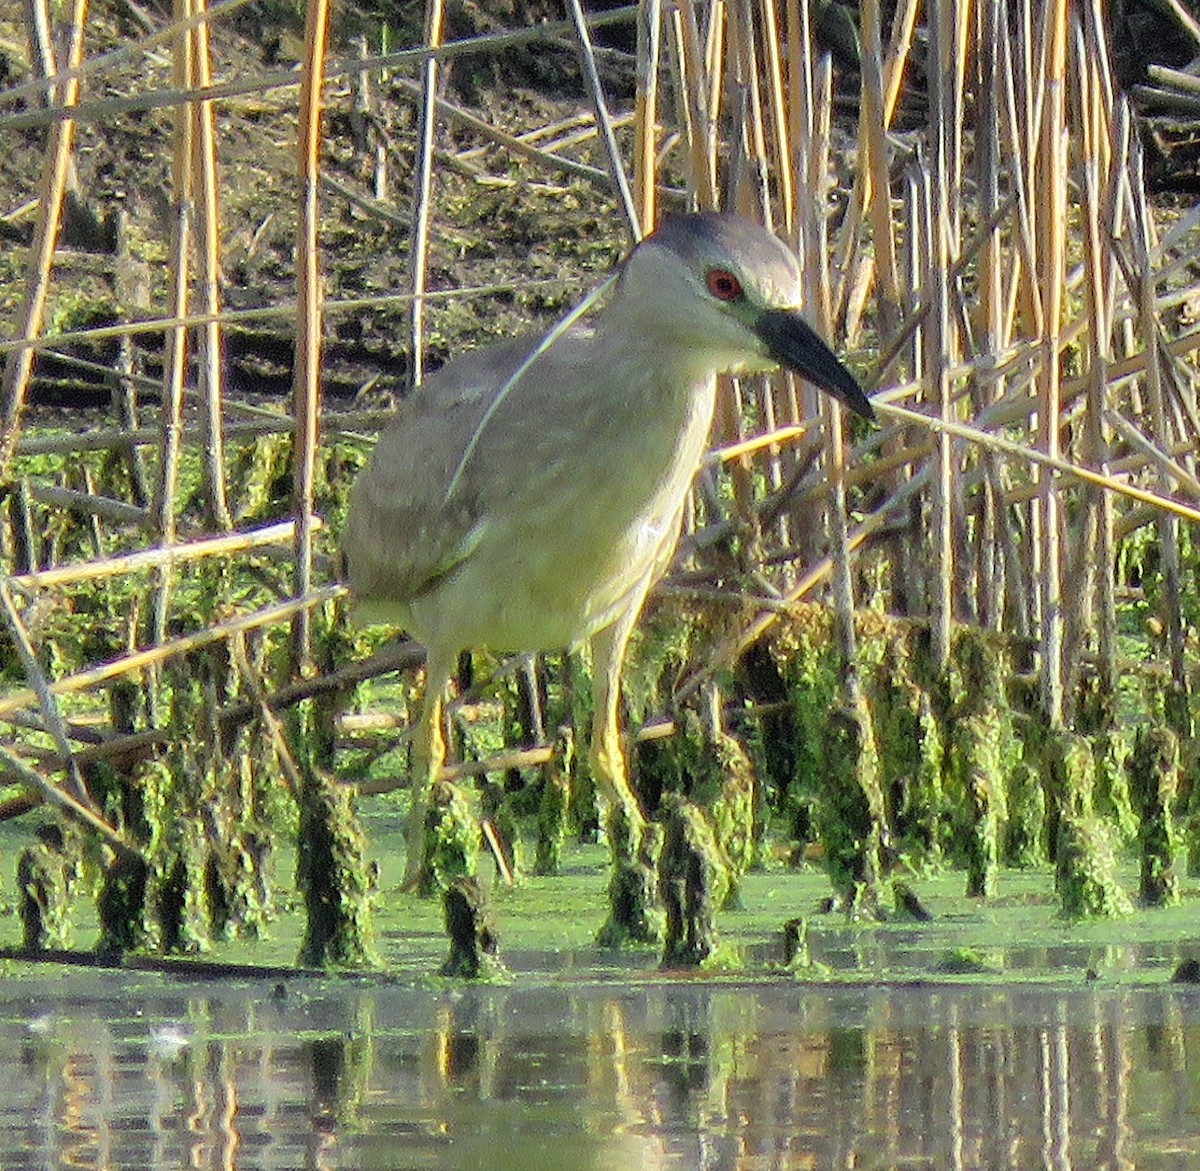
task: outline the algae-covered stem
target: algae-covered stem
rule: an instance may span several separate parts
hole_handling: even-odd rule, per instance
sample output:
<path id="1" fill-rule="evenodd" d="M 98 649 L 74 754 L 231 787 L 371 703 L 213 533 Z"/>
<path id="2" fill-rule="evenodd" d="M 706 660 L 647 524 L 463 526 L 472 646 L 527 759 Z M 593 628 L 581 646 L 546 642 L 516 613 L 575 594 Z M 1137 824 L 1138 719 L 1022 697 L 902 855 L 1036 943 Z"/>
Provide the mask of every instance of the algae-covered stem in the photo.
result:
<path id="1" fill-rule="evenodd" d="M 830 858 L 831 877 L 849 908 L 862 908 L 873 914 L 880 898 L 881 859 L 878 851 L 883 835 L 883 807 L 878 780 L 878 764 L 870 717 L 859 679 L 845 485 L 843 414 L 840 404 L 827 399 L 823 406 L 826 439 L 825 460 L 829 494 L 827 521 L 830 544 L 835 638 L 840 697 L 822 735 L 828 746 L 839 745 L 844 767 L 831 771 L 828 784 L 842 792 L 832 795 L 830 818 L 842 821 L 843 840 L 851 844 L 839 858 Z M 803 124 L 801 159 L 810 189 L 821 194 L 826 188 L 828 172 L 829 115 L 832 103 L 830 58 L 823 54 L 815 71 L 802 71 L 809 118 Z M 828 334 L 831 318 L 826 222 L 824 216 L 806 216 L 801 226 L 807 306 L 822 332 Z M 802 23 L 810 39 L 811 33 L 806 14 Z"/>

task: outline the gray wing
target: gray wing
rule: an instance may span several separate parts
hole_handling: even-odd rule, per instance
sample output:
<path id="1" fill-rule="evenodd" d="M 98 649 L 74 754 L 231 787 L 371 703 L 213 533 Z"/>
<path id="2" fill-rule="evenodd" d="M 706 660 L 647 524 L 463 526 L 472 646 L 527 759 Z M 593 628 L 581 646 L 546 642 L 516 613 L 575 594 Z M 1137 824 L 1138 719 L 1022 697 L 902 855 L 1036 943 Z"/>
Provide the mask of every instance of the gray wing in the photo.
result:
<path id="1" fill-rule="evenodd" d="M 342 540 L 351 586 L 361 614 L 369 620 L 404 622 L 405 604 L 424 593 L 469 556 L 480 533 L 483 504 L 474 488 L 475 477 L 463 477 L 447 499 L 447 491 L 464 453 L 497 392 L 540 338 L 523 337 L 468 353 L 440 369 L 400 405 L 352 488 L 347 528 Z"/>

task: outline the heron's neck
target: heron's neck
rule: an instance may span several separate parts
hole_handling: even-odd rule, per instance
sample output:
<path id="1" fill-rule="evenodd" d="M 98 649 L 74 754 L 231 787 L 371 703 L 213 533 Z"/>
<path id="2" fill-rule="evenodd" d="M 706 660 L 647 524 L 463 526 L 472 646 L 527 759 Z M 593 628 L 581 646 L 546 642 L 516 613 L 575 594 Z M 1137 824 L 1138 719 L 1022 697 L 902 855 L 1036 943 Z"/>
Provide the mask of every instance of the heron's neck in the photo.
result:
<path id="1" fill-rule="evenodd" d="M 594 360 L 598 368 L 626 379 L 632 393 L 651 389 L 650 382 L 656 383 L 656 396 L 683 399 L 712 395 L 716 375 L 725 368 L 722 357 L 690 336 L 666 328 L 645 311 L 645 306 L 635 307 L 618 295 L 609 304 L 597 324 L 594 336 Z"/>

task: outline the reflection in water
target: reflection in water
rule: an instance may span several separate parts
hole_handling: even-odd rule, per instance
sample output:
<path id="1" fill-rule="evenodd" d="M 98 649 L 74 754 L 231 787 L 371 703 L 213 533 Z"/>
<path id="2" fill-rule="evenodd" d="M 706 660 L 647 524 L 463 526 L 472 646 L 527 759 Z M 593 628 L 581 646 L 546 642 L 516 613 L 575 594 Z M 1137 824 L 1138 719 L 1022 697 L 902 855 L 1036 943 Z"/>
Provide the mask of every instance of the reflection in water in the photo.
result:
<path id="1" fill-rule="evenodd" d="M 0 1168 L 70 1167 L 413 1168 L 440 1171 L 628 1171 L 665 1167 L 789 1171 L 845 1167 L 1089 1171 L 1179 1171 L 1200 1166 L 1200 1113 L 1194 1071 L 1200 1067 L 1200 995 L 1186 989 L 820 988 L 782 982 L 743 987 L 654 981 L 443 990 L 297 983 L 285 999 L 263 989 L 150 989 L 122 976 L 77 980 L 13 983 L 0 994 Z"/>

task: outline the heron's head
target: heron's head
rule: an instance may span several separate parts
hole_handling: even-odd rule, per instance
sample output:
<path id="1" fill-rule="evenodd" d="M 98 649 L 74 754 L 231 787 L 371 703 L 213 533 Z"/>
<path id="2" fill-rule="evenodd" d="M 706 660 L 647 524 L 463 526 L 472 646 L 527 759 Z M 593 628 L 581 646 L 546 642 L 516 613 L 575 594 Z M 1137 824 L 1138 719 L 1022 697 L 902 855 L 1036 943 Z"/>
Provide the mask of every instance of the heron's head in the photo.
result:
<path id="1" fill-rule="evenodd" d="M 715 365 L 730 373 L 765 372 L 782 365 L 827 391 L 855 413 L 874 420 L 874 412 L 860 385 L 801 315 L 802 277 L 797 257 L 769 231 L 739 216 L 719 213 L 671 215 L 629 255 L 621 275 L 621 297 L 625 308 L 640 317 L 646 331 L 682 347 L 710 354 Z"/>

